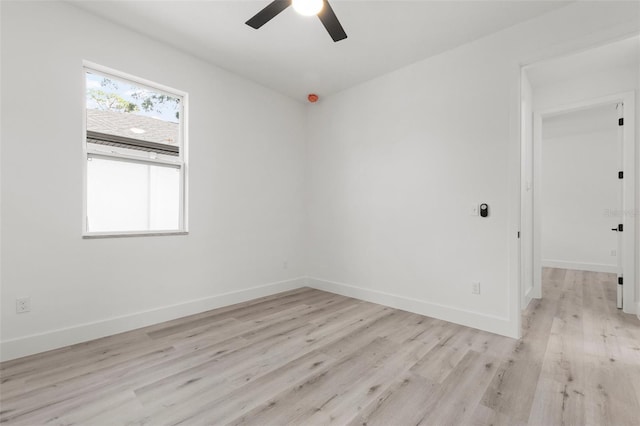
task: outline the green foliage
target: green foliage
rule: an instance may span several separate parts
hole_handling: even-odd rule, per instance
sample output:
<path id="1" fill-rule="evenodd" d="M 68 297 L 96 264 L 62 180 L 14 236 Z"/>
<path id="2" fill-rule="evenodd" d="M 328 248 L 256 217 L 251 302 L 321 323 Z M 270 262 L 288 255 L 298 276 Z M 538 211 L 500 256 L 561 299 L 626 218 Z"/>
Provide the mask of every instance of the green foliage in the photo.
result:
<path id="1" fill-rule="evenodd" d="M 179 105 L 180 99 L 163 94 L 139 88 L 130 95 L 136 102 L 132 102 L 113 92 L 118 90 L 119 87 L 117 82 L 106 77 L 99 83 L 104 90 L 94 88 L 87 91 L 89 97 L 97 104 L 100 109 L 129 113 L 142 110 L 146 112 L 153 111 L 160 113 L 168 108 L 174 108 L 176 119 L 179 119 Z"/>
<path id="2" fill-rule="evenodd" d="M 176 118 L 179 118 L 179 113 L 178 109 L 180 99 L 172 97 L 168 95 L 141 89 L 131 94 L 132 98 L 138 100 L 142 109 L 147 112 L 152 111 L 161 112 L 161 108 L 173 108 L 176 112 Z"/>
<path id="3" fill-rule="evenodd" d="M 129 113 L 132 112 L 139 111 L 139 106 L 126 100 L 117 94 L 93 88 L 95 89 L 89 89 L 88 94 L 91 99 L 95 101 L 99 108 L 103 110 L 109 110 Z"/>

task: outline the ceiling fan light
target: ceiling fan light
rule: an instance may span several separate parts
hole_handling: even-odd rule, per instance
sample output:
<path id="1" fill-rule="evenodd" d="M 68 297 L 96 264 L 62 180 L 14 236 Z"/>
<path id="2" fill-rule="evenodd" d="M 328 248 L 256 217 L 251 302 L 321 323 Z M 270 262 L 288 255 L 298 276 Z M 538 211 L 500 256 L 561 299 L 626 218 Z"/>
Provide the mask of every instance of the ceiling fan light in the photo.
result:
<path id="1" fill-rule="evenodd" d="M 304 16 L 311 16 L 316 15 L 322 10 L 323 6 L 323 0 L 292 0 L 292 5 L 295 11 L 300 14 Z"/>

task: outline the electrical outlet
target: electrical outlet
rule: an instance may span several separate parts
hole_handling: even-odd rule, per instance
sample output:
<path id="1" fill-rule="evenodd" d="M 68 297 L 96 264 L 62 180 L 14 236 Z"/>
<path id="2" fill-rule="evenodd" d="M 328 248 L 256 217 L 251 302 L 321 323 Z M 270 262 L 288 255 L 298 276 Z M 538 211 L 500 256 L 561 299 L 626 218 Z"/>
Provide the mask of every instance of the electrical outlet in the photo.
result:
<path id="1" fill-rule="evenodd" d="M 617 251 L 615 250 L 611 250 L 610 255 L 614 257 L 617 256 Z"/>
<path id="2" fill-rule="evenodd" d="M 25 313 L 30 312 L 30 297 L 25 297 L 27 298 L 20 298 L 16 299 L 16 313 Z"/>
<path id="3" fill-rule="evenodd" d="M 472 284 L 472 291 L 471 289 L 472 294 L 479 295 L 480 293 L 480 282 L 478 281 L 473 281 Z"/>

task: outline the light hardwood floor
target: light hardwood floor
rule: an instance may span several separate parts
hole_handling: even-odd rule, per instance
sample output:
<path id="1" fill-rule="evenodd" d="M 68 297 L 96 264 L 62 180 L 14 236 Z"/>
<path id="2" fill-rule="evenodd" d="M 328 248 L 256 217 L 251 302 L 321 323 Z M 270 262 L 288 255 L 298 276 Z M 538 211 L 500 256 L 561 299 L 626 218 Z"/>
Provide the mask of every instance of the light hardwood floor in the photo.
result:
<path id="1" fill-rule="evenodd" d="M 544 299 L 533 302 L 524 315 L 523 338 L 519 341 L 417 315 L 312 289 L 305 288 L 1 364 L 1 421 L 7 424 L 163 425 L 167 424 L 342 425 L 630 425 L 640 425 L 640 320 L 616 310 L 614 276 L 607 274 L 549 269 L 544 271 Z"/>

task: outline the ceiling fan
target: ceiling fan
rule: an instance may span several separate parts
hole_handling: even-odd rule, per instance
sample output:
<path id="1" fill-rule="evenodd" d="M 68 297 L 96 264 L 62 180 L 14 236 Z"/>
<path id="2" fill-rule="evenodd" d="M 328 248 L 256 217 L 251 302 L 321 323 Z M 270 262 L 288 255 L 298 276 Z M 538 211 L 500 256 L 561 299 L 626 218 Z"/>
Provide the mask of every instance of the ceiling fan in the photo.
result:
<path id="1" fill-rule="evenodd" d="M 268 22 L 291 5 L 298 13 L 308 16 L 317 15 L 329 34 L 335 42 L 345 39 L 347 35 L 327 0 L 274 0 L 263 9 L 247 21 L 246 24 L 255 29 L 259 29 L 263 25 Z"/>

